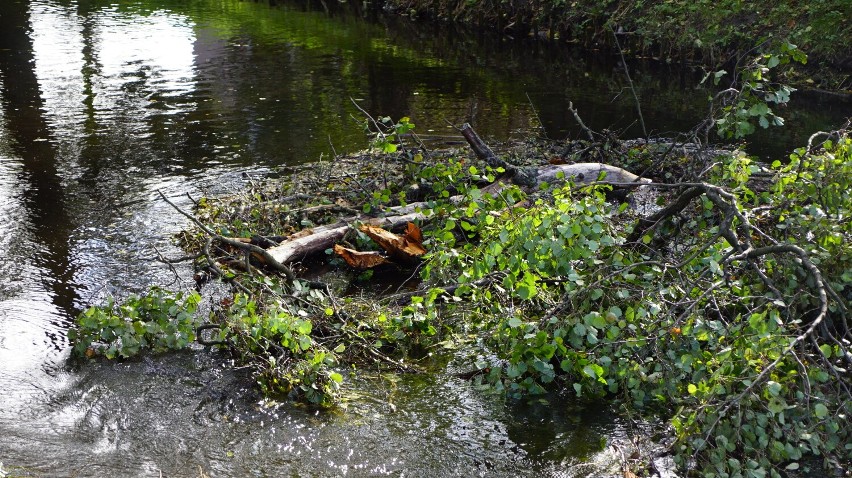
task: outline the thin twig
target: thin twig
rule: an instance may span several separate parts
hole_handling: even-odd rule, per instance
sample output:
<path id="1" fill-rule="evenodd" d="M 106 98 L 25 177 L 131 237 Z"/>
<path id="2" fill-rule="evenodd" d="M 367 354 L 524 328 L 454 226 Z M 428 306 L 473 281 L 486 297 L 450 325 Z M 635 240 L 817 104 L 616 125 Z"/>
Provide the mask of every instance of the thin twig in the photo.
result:
<path id="1" fill-rule="evenodd" d="M 592 130 L 588 127 L 585 124 L 581 118 L 577 110 L 571 101 L 569 100 L 568 109 L 573 115 L 576 121 L 579 125 L 586 133 L 590 141 L 593 143 L 595 142 L 594 134 Z"/>
<path id="2" fill-rule="evenodd" d="M 549 140 L 543 123 L 528 93 L 525 91 L 525 96 L 527 97 L 530 107 L 537 120 L 542 138 Z"/>
<path id="3" fill-rule="evenodd" d="M 644 137 L 647 139 L 648 135 L 641 107 L 641 104 L 629 71 L 617 34 L 611 27 L 614 39 L 621 58 L 621 62 L 633 96 L 636 104 L 637 114 L 638 114 Z"/>

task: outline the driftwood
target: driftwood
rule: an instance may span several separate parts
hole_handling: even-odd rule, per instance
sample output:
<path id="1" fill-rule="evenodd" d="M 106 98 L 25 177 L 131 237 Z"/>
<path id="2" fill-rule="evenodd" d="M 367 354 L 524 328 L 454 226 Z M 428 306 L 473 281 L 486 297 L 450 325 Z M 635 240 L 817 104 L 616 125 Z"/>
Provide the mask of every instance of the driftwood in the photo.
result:
<path id="1" fill-rule="evenodd" d="M 459 130 L 465 138 L 473 151 L 478 158 L 484 161 L 490 166 L 495 168 L 502 167 L 508 174 L 512 175 L 516 172 L 516 168 L 499 158 L 483 140 L 478 135 L 472 128 L 469 123 L 465 123 Z"/>
<path id="2" fill-rule="evenodd" d="M 296 277 L 286 262 L 277 261 L 266 249 L 250 243 L 246 243 L 236 239 L 222 236 L 209 228 L 194 216 L 188 213 L 169 200 L 162 191 L 157 190 L 162 199 L 180 213 L 192 221 L 212 239 L 215 239 L 223 243 L 257 257 L 273 269 L 282 274 L 292 281 Z M 208 260 L 211 258 L 207 252 Z M 208 249 L 207 245 L 204 249 Z"/>
<path id="3" fill-rule="evenodd" d="M 551 183 L 558 180 L 558 176 L 561 172 L 564 179 L 586 184 L 598 181 L 604 175 L 604 181 L 618 183 L 651 183 L 650 179 L 640 177 L 621 168 L 601 163 L 580 163 L 564 165 L 549 165 L 536 169 L 532 174 L 534 181 L 533 187 L 544 182 Z M 478 135 L 469 124 L 465 123 L 459 130 L 468 142 L 476 156 L 490 166 L 503 168 L 510 177 L 518 173 L 518 168 L 507 163 L 498 157 L 491 149 Z"/>

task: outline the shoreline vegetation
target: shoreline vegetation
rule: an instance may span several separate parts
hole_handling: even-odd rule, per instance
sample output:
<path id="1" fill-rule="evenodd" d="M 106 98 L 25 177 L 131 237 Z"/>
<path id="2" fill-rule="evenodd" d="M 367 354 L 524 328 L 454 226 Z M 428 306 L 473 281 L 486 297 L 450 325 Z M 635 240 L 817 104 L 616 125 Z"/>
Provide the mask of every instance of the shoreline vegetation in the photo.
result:
<path id="1" fill-rule="evenodd" d="M 810 64 L 793 73 L 791 79 L 795 84 L 833 91 L 852 91 L 852 6 L 846 0 L 829 0 L 805 3 L 786 1 L 764 3 L 735 0 L 675 0 L 671 1 L 613 0 L 543 0 L 521 1 L 468 0 L 385 0 L 380 4 L 385 11 L 410 17 L 465 24 L 515 38 L 532 37 L 581 45 L 586 48 L 605 49 L 631 57 L 651 58 L 666 62 L 700 65 L 709 69 L 734 68 L 745 58 L 770 51 L 781 43 L 792 43 L 810 57 Z"/>

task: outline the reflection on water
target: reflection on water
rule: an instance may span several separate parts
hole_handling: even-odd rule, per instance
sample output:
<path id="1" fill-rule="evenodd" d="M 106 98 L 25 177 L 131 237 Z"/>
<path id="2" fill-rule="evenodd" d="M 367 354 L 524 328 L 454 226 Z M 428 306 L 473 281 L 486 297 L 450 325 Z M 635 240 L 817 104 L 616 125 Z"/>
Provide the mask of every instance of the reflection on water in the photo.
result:
<path id="1" fill-rule="evenodd" d="M 499 141 L 527 133 L 541 124 L 552 139 L 579 135 L 566 103 L 573 100 L 590 126 L 636 133 L 634 105 L 612 60 L 532 41 L 515 43 L 393 19 L 364 20 L 331 1 L 328 12 L 238 0 L 7 0 L 0 7 L 0 368 L 0 460 L 36 475 L 121 476 L 197 476 L 199 465 L 212 476 L 351 475 L 436 476 L 583 475 L 579 460 L 602 460 L 602 443 L 626 434 L 618 419 L 605 410 L 578 409 L 554 396 L 549 404 L 505 404 L 449 377 L 403 377 L 397 383 L 379 380 L 348 384 L 353 399 L 346 413 L 317 415 L 292 404 L 262 404 L 240 373 L 221 367 L 226 358 L 205 353 L 168 356 L 121 363 L 69 364 L 65 333 L 75 311 L 108 295 L 124 295 L 156 283 L 180 286 L 190 272 L 182 268 L 176 275 L 153 260 L 157 253 L 178 254 L 168 237 L 185 226 L 184 219 L 157 198 L 159 189 L 186 207 L 193 196 L 240 186 L 241 172 L 265 172 L 281 165 L 316 160 L 322 155 L 361 148 L 365 143 L 354 99 L 373 115 L 409 116 L 430 145 L 459 140 L 445 123 L 470 121 L 483 136 Z M 657 132 L 679 130 L 700 120 L 705 93 L 693 91 L 691 74 L 640 68 L 633 74 L 643 100 L 645 121 Z M 828 104 L 790 111 L 784 136 L 756 141 L 759 151 L 779 151 L 840 120 L 845 105 Z"/>

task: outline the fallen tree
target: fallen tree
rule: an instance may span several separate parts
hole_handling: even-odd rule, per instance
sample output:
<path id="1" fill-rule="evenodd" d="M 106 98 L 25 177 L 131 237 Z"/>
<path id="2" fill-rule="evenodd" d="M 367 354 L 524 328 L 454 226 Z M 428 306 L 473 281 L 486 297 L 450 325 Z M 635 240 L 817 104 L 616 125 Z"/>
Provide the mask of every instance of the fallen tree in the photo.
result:
<path id="1" fill-rule="evenodd" d="M 753 161 L 742 154 L 675 156 L 670 145 L 638 144 L 627 155 L 615 150 L 612 159 L 639 158 L 634 170 L 669 171 L 686 163 L 677 183 L 654 182 L 596 162 L 552 166 L 540 157 L 524 165 L 482 147 L 474 159 L 458 153 L 431 156 L 414 148 L 351 162 L 352 170 L 318 165 L 266 188 L 255 184 L 243 197 L 201 200 L 192 215 L 201 230 L 185 240 L 203 253 L 196 263 L 230 279 L 240 291 L 216 301 L 202 343 L 229 349 L 253 369 L 263 392 L 331 407 L 339 398 L 340 368 L 358 366 L 416 373 L 422 352 L 455 347 L 454 365 L 477 386 L 516 396 L 554 389 L 570 391 L 581 399 L 617 401 L 633 417 L 662 416 L 675 432 L 669 452 L 681 468 L 707 474 L 774 475 L 803 466 L 807 454 L 824 457 L 824 467 L 841 469 L 852 460 L 846 419 L 852 411 L 849 301 L 852 296 L 852 242 L 848 220 L 852 211 L 852 141 L 844 130 L 817 138 L 793 155 L 790 164 L 775 164 L 771 180 L 752 190 Z M 300 279 L 297 262 L 334 246 L 367 245 L 357 231 L 361 225 L 405 226 L 411 221 L 422 223 L 425 259 L 399 276 L 421 278 L 417 291 L 371 300 L 346 297 L 326 284 Z M 106 349 L 121 355 L 134 330 L 149 331 L 125 306 L 96 309 L 81 321 L 77 348 L 96 356 L 101 349 L 91 345 L 115 322 L 132 324 Z M 614 187 L 660 190 L 663 206 L 646 217 L 606 195 Z M 178 299 L 157 299 L 159 308 L 138 300 L 139 308 L 160 310 L 157 324 L 186 320 Z M 428 199 L 399 205 L 411 180 L 428 192 Z M 643 455 L 625 465 L 625 471 L 650 471 L 653 459 Z M 550 145 L 562 152 L 589 151 L 595 145 Z"/>
<path id="2" fill-rule="evenodd" d="M 380 216 L 363 214 L 344 217 L 330 224 L 302 229 L 282 239 L 265 250 L 254 243 L 241 241 L 237 238 L 227 238 L 213 232 L 198 220 L 181 209 L 181 213 L 189 217 L 211 237 L 223 243 L 252 255 L 261 263 L 292 278 L 292 273 L 286 265 L 325 251 L 341 241 L 352 230 L 353 226 L 362 224 L 396 230 L 413 221 L 422 221 L 428 219 L 428 214 L 422 211 L 430 209 L 428 202 L 417 202 L 401 206 L 387 207 Z M 601 181 L 616 183 L 628 187 L 651 183 L 650 179 L 642 178 L 619 167 L 596 162 L 539 166 L 523 170 L 501 160 L 468 124 L 464 124 L 460 130 L 478 159 L 490 166 L 503 172 L 499 180 L 481 189 L 486 193 L 496 197 L 505 188 L 513 184 L 521 186 L 528 190 L 535 190 L 543 184 L 570 181 L 576 184 L 588 184 Z M 463 199 L 462 195 L 448 197 L 448 203 L 459 204 Z"/>
<path id="3" fill-rule="evenodd" d="M 386 215 L 379 217 L 363 215 L 347 217 L 333 224 L 303 230 L 289 237 L 277 245 L 267 250 L 267 254 L 278 263 L 284 264 L 303 259 L 311 255 L 324 251 L 343 239 L 353 224 L 365 224 L 392 229 L 397 229 L 412 221 L 421 221 L 428 218 L 421 210 L 429 208 L 427 203 L 419 202 L 402 206 L 388 208 Z M 580 163 L 568 165 L 553 165 L 537 169 L 534 177 L 533 188 L 543 183 L 570 180 L 575 182 L 588 184 L 599 180 L 616 182 L 626 186 L 634 181 L 638 186 L 652 181 L 643 179 L 619 167 L 597 163 Z M 498 194 L 508 184 L 504 182 L 495 182 L 492 187 L 484 186 L 483 191 L 493 195 Z M 451 203 L 458 203 L 463 199 L 460 195 L 448 198 Z"/>

